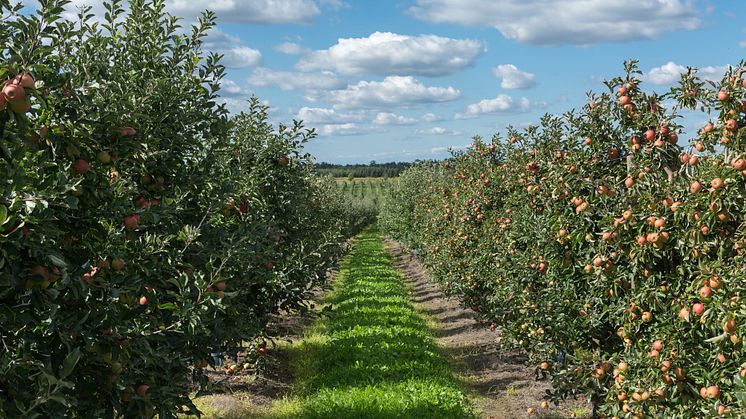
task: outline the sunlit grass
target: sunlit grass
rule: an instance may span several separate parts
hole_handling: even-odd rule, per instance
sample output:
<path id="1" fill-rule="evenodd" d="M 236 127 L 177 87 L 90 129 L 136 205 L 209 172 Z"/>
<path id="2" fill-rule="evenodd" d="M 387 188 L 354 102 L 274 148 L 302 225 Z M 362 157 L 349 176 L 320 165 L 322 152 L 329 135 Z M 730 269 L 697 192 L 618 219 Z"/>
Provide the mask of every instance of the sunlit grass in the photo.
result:
<path id="1" fill-rule="evenodd" d="M 474 416 L 467 400 L 432 339 L 426 321 L 417 314 L 408 297 L 407 289 L 393 265 L 391 257 L 384 248 L 378 229 L 372 228 L 358 238 L 351 253 L 343 263 L 334 290 L 325 302 L 334 308 L 331 317 L 317 324 L 302 341 L 291 349 L 292 357 L 299 378 L 294 397 L 276 403 L 271 410 L 270 418 L 420 418 L 461 418 Z"/>

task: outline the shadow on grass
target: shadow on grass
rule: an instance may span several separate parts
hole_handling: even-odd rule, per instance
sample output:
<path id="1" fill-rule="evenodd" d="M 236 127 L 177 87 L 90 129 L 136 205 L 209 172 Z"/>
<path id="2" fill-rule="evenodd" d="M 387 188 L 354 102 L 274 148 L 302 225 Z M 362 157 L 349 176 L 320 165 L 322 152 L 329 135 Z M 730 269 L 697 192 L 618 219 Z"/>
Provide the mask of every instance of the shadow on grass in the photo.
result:
<path id="1" fill-rule="evenodd" d="M 331 304 L 334 309 L 330 317 L 309 336 L 293 348 L 291 356 L 298 369 L 299 381 L 295 396 L 275 404 L 269 417 L 280 418 L 455 418 L 475 417 L 466 398 L 461 391 L 447 364 L 439 353 L 425 321 L 417 314 L 408 297 L 408 291 L 393 265 L 391 257 L 384 247 L 378 229 L 372 228 L 358 238 L 352 251 L 343 263 L 333 293 L 325 302 Z"/>

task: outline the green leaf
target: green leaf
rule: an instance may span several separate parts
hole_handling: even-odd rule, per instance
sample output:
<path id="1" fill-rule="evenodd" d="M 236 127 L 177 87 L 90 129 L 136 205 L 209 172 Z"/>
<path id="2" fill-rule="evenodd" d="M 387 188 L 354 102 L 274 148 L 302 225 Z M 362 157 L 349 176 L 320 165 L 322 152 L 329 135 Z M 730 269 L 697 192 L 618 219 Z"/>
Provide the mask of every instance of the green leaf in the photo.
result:
<path id="1" fill-rule="evenodd" d="M 64 379 L 71 374 L 79 360 L 81 355 L 79 346 L 72 350 L 73 351 L 68 354 L 63 362 L 62 368 L 60 372 L 60 378 Z"/>
<path id="2" fill-rule="evenodd" d="M 67 262 L 64 261 L 64 260 L 57 256 L 51 254 L 47 256 L 51 263 L 58 267 L 62 268 L 67 267 Z"/>
<path id="3" fill-rule="evenodd" d="M 6 223 L 8 219 L 8 209 L 4 205 L 0 205 L 0 225 L 2 225 Z"/>

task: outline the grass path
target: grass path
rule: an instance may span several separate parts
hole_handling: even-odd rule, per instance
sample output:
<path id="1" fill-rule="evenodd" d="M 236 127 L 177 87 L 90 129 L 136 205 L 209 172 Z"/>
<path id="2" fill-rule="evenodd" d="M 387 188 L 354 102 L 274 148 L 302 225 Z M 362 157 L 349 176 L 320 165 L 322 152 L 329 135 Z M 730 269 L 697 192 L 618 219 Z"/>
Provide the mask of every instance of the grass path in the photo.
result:
<path id="1" fill-rule="evenodd" d="M 358 237 L 351 252 L 343 261 L 333 292 L 324 300 L 334 308 L 332 316 L 316 324 L 302 341 L 290 348 L 292 361 L 297 370 L 298 382 L 293 397 L 276 403 L 267 416 L 277 418 L 466 418 L 475 416 L 467 399 L 460 389 L 447 363 L 441 358 L 425 321 L 414 309 L 400 274 L 394 267 L 391 255 L 386 251 L 379 231 L 374 226 Z"/>

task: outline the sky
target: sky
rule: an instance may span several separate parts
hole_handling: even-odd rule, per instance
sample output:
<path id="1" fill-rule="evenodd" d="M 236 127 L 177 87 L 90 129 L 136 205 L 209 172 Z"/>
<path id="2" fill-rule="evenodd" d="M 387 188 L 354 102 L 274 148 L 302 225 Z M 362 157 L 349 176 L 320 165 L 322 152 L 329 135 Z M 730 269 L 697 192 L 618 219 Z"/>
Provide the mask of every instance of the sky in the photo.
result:
<path id="1" fill-rule="evenodd" d="M 538 122 L 543 113 L 562 113 L 585 104 L 586 92 L 605 90 L 602 81 L 623 74 L 623 61 L 638 58 L 648 89 L 665 92 L 688 66 L 699 67 L 703 76 L 719 80 L 728 65 L 738 64 L 746 55 L 746 0 L 283 0 L 166 0 L 168 11 L 192 22 L 202 9 L 211 8 L 218 16 L 218 27 L 208 36 L 207 48 L 223 54 L 227 73 L 221 93 L 232 113 L 247 109 L 246 102 L 253 94 L 269 106 L 273 123 L 303 120 L 306 126 L 315 128 L 318 136 L 305 147 L 318 161 L 345 164 L 446 158 L 450 150 L 467 147 L 475 134 L 487 138 L 511 125 L 521 127 Z M 102 10 L 101 1 L 75 0 L 74 5 L 93 5 L 95 10 Z M 686 121 L 693 129 L 707 121 L 701 114 Z"/>

